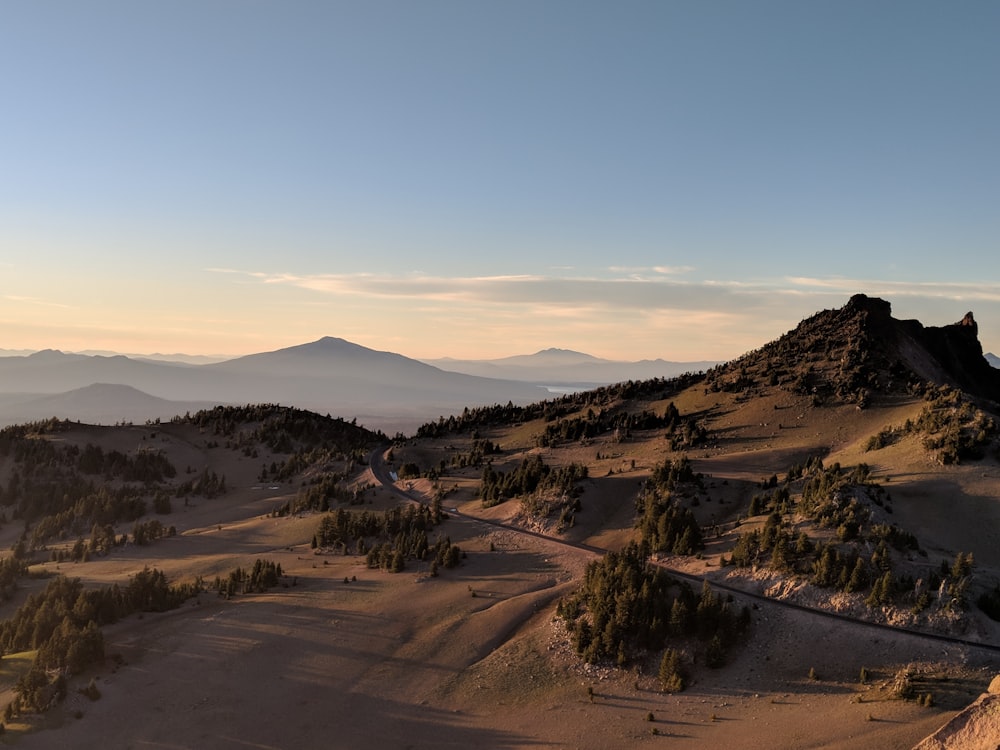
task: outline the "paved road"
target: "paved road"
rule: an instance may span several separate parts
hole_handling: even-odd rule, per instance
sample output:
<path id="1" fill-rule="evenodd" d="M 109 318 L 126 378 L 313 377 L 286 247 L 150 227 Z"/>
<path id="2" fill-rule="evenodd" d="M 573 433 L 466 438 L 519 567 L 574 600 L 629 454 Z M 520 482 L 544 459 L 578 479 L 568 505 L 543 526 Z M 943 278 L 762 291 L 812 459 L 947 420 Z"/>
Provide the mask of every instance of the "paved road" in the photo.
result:
<path id="1" fill-rule="evenodd" d="M 802 612 L 859 626 L 932 640 L 955 645 L 959 645 L 1000 654 L 1000 644 L 977 642 L 950 636 L 862 620 L 845 615 L 773 598 L 701 576 L 690 574 L 673 568 L 661 562 L 654 562 L 672 576 L 700 586 L 707 580 L 713 589 L 725 591 L 756 602 Z M 585 551 L 601 556 L 607 553 L 608 549 L 571 541 L 495 521 L 464 514 L 450 507 L 446 512 L 451 516 L 537 538 L 550 542 Z M 377 448 L 369 456 L 369 466 L 375 480 L 402 499 L 420 504 L 425 504 L 425 498 L 397 487 L 392 481 L 385 463 L 385 448 Z"/>

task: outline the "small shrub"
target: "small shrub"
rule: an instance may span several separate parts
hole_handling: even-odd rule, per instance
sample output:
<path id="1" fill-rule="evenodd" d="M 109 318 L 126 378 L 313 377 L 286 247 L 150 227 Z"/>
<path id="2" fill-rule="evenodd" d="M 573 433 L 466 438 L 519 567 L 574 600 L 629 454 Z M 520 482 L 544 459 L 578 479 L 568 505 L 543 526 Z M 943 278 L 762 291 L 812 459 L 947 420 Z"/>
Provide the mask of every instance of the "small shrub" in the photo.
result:
<path id="1" fill-rule="evenodd" d="M 87 697 L 92 701 L 98 701 L 101 697 L 101 693 L 96 683 L 96 679 L 93 677 L 85 688 L 80 689 L 80 693 Z"/>

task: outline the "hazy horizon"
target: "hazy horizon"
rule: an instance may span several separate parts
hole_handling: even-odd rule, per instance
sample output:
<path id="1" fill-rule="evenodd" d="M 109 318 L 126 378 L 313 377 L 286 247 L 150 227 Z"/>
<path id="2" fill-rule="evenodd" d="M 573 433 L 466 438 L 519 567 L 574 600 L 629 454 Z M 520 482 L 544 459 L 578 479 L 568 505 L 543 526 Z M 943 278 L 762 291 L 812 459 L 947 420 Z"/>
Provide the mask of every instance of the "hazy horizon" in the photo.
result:
<path id="1" fill-rule="evenodd" d="M 895 316 L 941 327 L 974 312 L 985 351 L 1000 351 L 1000 144 L 1000 99 L 990 95 L 1000 70 L 1000 5 L 981 1 L 954 6 L 920 0 L 807 4 L 782 0 L 703 2 L 410 3 L 399 0 L 265 4 L 176 2 L 169 5 L 42 0 L 8 6 L 0 36 L 3 93 L 10 105 L 0 129 L 0 348 L 172 352 L 229 358 L 301 344 L 328 335 L 417 359 L 491 359 L 559 347 L 614 360 L 728 361 L 779 336 L 816 311 L 840 307 L 856 292 L 889 299 Z"/>

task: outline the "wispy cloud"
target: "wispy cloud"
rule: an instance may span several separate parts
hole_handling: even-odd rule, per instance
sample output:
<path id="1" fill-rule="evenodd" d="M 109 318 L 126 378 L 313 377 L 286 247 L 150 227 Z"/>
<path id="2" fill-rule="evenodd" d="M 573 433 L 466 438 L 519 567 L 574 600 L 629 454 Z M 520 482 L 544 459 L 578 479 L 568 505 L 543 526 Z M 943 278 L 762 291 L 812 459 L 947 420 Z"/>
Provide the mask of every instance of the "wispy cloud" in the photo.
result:
<path id="1" fill-rule="evenodd" d="M 12 295 L 4 295 L 4 299 L 21 304 L 26 304 L 64 309 L 74 309 L 74 306 L 59 302 L 26 296 Z"/>
<path id="2" fill-rule="evenodd" d="M 725 312 L 782 306 L 792 299 L 846 298 L 858 292 L 887 298 L 916 297 L 930 299 L 1000 301 L 1000 284 L 979 282 L 953 283 L 891 281 L 833 277 L 791 277 L 748 279 L 677 279 L 678 274 L 692 270 L 687 267 L 660 269 L 614 267 L 605 276 L 537 275 L 440 276 L 418 273 L 392 275 L 371 273 L 339 274 L 306 274 L 210 269 L 214 272 L 239 275 L 266 285 L 294 287 L 328 295 L 436 303 L 466 303 L 484 305 L 542 304 L 552 308 L 694 310 Z"/>
<path id="3" fill-rule="evenodd" d="M 854 279 L 835 277 L 826 278 L 804 277 L 790 277 L 786 280 L 792 288 L 799 287 L 801 291 L 819 290 L 833 294 L 847 294 L 860 293 L 887 298 L 902 297 L 918 297 L 960 301 L 979 300 L 990 302 L 1000 302 L 1000 282 L 977 281 L 973 282 L 918 282 Z"/>

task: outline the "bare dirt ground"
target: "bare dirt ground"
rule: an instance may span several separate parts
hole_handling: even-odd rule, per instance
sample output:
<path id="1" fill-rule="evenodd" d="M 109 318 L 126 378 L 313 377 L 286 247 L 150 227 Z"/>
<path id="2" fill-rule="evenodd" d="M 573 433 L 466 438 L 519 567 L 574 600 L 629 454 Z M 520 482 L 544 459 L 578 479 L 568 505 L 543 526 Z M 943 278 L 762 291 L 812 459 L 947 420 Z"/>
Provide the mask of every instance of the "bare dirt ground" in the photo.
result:
<path id="1" fill-rule="evenodd" d="M 275 519 L 268 514 L 298 489 L 256 481 L 256 472 L 273 457 L 218 453 L 210 461 L 233 488 L 225 497 L 176 506 L 164 521 L 176 525 L 179 534 L 145 547 L 128 547 L 88 563 L 39 566 L 96 584 L 122 583 L 146 564 L 163 569 L 172 580 L 210 579 L 261 557 L 282 564 L 284 587 L 226 600 L 207 592 L 172 613 L 137 615 L 105 629 L 107 665 L 72 680 L 68 699 L 47 714 L 8 725 L 0 743 L 21 748 L 244 749 L 493 747 L 497 748 L 728 747 L 750 750 L 911 748 L 983 692 L 998 667 L 995 659 L 976 650 L 868 628 L 764 604 L 754 609 L 751 637 L 723 669 L 697 668 L 690 688 L 675 696 L 658 691 L 655 663 L 621 670 L 585 665 L 576 656 L 554 612 L 556 599 L 576 588 L 592 552 L 454 517 L 438 529 L 469 554 L 461 566 L 432 579 L 426 565 L 413 564 L 399 575 L 368 569 L 360 557 L 318 553 L 309 546 L 320 517 L 312 514 Z M 692 454 L 699 470 L 713 475 L 713 503 L 700 510 L 722 514 L 742 500 L 749 486 L 815 450 L 829 430 L 815 419 L 841 420 L 833 455 L 858 459 L 858 434 L 883 424 L 867 414 L 820 412 L 798 403 L 767 411 L 734 401 L 727 416 L 732 443 Z M 590 471 L 578 523 L 565 534 L 566 539 L 611 548 L 623 545 L 631 533 L 635 492 L 652 467 L 670 453 L 663 441 L 642 439 L 631 445 L 599 440 L 545 456 L 545 461 L 585 461 Z M 900 519 L 922 519 L 920 502 L 957 530 L 955 512 L 935 511 L 920 474 L 921 456 L 866 456 L 896 466 L 890 479 Z M 511 519 L 518 510 L 510 503 L 484 511 L 474 494 L 480 471 L 468 469 L 442 479 L 446 506 L 496 520 Z M 199 471 L 209 460 L 196 435 L 157 434 L 177 465 Z M 997 512 L 987 469 L 953 475 L 964 504 L 971 493 L 991 520 Z M 892 678 L 908 667 L 919 690 L 935 696 L 931 707 L 893 698 Z M 424 442 L 408 457 L 432 466 L 464 447 Z M 0 702 L 7 703 L 18 660 L 9 655 L 0 662 Z M 993 531 L 984 528 L 985 539 L 972 550 L 989 570 L 997 565 Z M 504 444 L 535 451 L 530 430 L 506 434 Z M 368 492 L 372 508 L 386 508 L 399 500 L 384 489 Z M 101 694 L 97 701 L 76 692 L 93 678 Z M 935 493 L 948 490 L 947 478 L 925 476 Z M 709 555 L 689 563 L 703 573 L 714 566 Z M 434 484 L 420 479 L 412 490 L 430 495 Z M 0 543 L 17 538 L 9 524 Z M 956 541 L 976 537 L 954 530 Z M 144 439 L 140 430 L 122 445 Z"/>
<path id="2" fill-rule="evenodd" d="M 690 689 L 676 696 L 659 693 L 652 668 L 643 674 L 582 665 L 571 651 L 567 636 L 553 617 L 553 599 L 574 585 L 591 554 L 463 520 L 448 521 L 444 529 L 470 554 L 464 565 L 433 580 L 419 569 L 394 575 L 366 569 L 357 557 L 313 555 L 302 538 L 314 517 L 232 525 L 222 546 L 256 548 L 279 563 L 295 584 L 266 594 L 223 600 L 209 593 L 173 612 L 133 617 L 106 630 L 110 666 L 94 675 L 102 697 L 94 702 L 77 692 L 25 734 L 15 724 L 2 740 L 24 748 L 351 748 L 363 746 L 421 748 L 456 746 L 601 748 L 626 745 L 761 748 L 910 748 L 980 692 L 988 678 L 973 654 L 952 652 L 914 638 L 876 635 L 841 624 L 831 625 L 806 614 L 767 610 L 755 612 L 753 637 L 731 665 L 721 670 L 701 670 Z M 889 698 L 884 684 L 903 665 L 950 678 L 934 684 L 937 706 L 926 708 Z M 212 530 L 198 530 L 161 544 L 189 545 Z M 204 555 L 180 557 L 200 569 Z M 857 683 L 861 667 L 869 669 L 868 685 Z"/>

